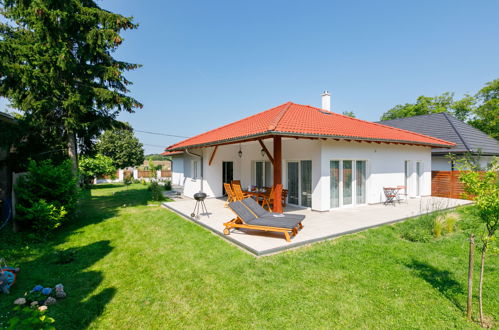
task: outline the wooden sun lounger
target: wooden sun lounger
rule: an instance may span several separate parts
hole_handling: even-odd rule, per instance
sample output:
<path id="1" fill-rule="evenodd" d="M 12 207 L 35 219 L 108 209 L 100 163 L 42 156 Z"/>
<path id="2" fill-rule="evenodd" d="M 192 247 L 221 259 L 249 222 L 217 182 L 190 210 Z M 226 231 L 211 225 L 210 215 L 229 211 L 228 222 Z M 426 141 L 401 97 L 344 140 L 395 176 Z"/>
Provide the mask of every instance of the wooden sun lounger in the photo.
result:
<path id="1" fill-rule="evenodd" d="M 254 213 L 241 201 L 229 202 L 229 208 L 235 213 L 237 217 L 228 222 L 224 223 L 225 228 L 224 231 L 225 236 L 230 234 L 230 229 L 242 229 L 240 228 L 283 233 L 287 242 L 290 242 L 292 237 L 296 236 L 299 230 L 303 228 L 302 222 L 303 218 L 301 217 L 297 218 L 279 214 L 274 214 L 270 213 L 262 216 L 258 216 Z"/>

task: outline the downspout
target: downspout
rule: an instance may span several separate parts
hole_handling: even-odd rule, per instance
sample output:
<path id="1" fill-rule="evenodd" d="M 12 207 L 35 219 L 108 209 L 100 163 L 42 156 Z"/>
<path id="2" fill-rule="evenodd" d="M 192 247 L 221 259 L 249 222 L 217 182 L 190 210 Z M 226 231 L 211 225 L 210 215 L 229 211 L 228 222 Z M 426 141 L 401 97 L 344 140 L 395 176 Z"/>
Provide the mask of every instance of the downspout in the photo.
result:
<path id="1" fill-rule="evenodd" d="M 203 180 L 204 182 L 203 173 L 203 159 L 202 155 L 199 155 L 192 153 L 187 149 L 185 149 L 186 154 L 187 154 L 194 157 L 198 157 L 200 159 L 201 169 L 201 187 L 200 191 L 203 192 Z"/>

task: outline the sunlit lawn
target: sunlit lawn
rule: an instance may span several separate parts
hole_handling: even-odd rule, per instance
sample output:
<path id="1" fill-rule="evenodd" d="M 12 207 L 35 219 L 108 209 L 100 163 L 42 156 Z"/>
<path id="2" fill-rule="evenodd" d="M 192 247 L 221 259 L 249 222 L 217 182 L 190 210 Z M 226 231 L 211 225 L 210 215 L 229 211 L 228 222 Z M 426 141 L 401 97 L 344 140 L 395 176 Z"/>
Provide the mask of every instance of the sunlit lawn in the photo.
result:
<path id="1" fill-rule="evenodd" d="M 5 313 L 13 300 L 36 284 L 51 285 L 63 283 L 69 296 L 49 309 L 49 315 L 55 317 L 57 328 L 125 328 L 136 329 L 189 327 L 194 328 L 321 328 L 334 327 L 357 328 L 465 328 L 478 326 L 466 321 L 463 310 L 466 302 L 467 260 L 467 241 L 463 232 L 426 243 L 413 243 L 400 238 L 400 225 L 386 226 L 272 256 L 255 258 L 204 229 L 182 218 L 153 202 L 157 206 L 148 206 L 149 193 L 143 185 L 133 185 L 127 189 L 121 185 L 99 185 L 84 197 L 78 219 L 58 232 L 48 243 L 30 243 L 4 230 L 0 235 L 1 255 L 22 268 L 19 279 L 10 296 L 0 296 L 0 314 Z M 490 257 L 488 263 L 485 286 L 485 311 L 497 320 L 499 316 L 499 275 L 497 258 Z M 56 251 L 70 251 L 61 254 Z"/>

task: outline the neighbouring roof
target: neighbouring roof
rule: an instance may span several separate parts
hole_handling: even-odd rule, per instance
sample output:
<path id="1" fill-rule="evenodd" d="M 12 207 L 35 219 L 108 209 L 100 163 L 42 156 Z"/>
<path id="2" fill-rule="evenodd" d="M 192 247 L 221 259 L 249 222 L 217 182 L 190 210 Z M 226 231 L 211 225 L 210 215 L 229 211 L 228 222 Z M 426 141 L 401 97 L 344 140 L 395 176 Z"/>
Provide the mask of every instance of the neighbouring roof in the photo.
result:
<path id="1" fill-rule="evenodd" d="M 164 156 L 169 156 L 178 155 L 183 153 L 183 151 L 166 151 L 160 154 Z"/>
<path id="2" fill-rule="evenodd" d="M 16 122 L 16 119 L 12 116 L 11 115 L 0 111 L 0 120 L 7 122 L 13 123 Z"/>
<path id="3" fill-rule="evenodd" d="M 353 118 L 310 106 L 289 102 L 257 114 L 195 136 L 168 147 L 166 151 L 176 151 L 188 148 L 201 147 L 248 140 L 254 138 L 279 135 L 280 136 L 330 138 L 383 142 L 404 143 L 437 147 L 449 147 L 455 144 L 444 140 L 375 123 Z"/>
<path id="4" fill-rule="evenodd" d="M 379 123 L 390 126 L 429 135 L 449 141 L 453 142 L 457 145 L 447 150 L 434 150 L 433 153 L 460 153 L 469 152 L 476 153 L 480 148 L 483 155 L 499 155 L 499 142 L 481 131 L 459 120 L 448 113 L 443 112 L 434 114 L 417 116 L 392 120 L 380 121 Z"/>

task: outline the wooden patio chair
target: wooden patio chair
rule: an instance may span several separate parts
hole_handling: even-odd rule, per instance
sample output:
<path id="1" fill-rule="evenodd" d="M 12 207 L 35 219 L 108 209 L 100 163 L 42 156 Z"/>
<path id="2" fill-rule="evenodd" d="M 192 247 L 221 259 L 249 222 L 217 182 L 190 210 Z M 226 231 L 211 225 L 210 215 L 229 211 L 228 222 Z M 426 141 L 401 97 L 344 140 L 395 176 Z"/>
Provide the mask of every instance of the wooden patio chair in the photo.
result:
<path id="1" fill-rule="evenodd" d="M 233 184 L 232 187 L 233 190 L 235 195 L 236 200 L 238 200 L 239 201 L 245 199 L 243 198 L 251 197 L 248 195 L 243 193 L 242 189 L 240 184 Z"/>
<path id="2" fill-rule="evenodd" d="M 225 228 L 224 233 L 225 235 L 229 235 L 231 229 L 248 229 L 283 233 L 287 242 L 290 242 L 292 237 L 296 236 L 298 232 L 303 226 L 301 223 L 304 218 L 292 218 L 283 214 L 278 214 L 259 216 L 255 215 L 242 201 L 237 201 L 229 203 L 229 208 L 237 217 L 228 222 L 224 223 Z M 244 200 L 245 201 L 249 199 L 255 203 L 250 197 Z"/>
<path id="3" fill-rule="evenodd" d="M 232 180 L 231 183 L 231 185 L 241 185 L 241 181 L 239 180 Z"/>
<path id="4" fill-rule="evenodd" d="M 271 211 L 274 205 L 274 197 L 276 190 L 280 190 L 281 192 L 281 196 L 283 195 L 282 192 L 282 184 L 278 184 L 272 187 L 269 194 L 264 197 L 262 203 L 262 207 L 268 206 L 267 207 L 270 212 Z"/>
<path id="5" fill-rule="evenodd" d="M 224 206 L 224 207 L 228 207 L 228 204 L 231 202 L 236 201 L 236 197 L 234 192 L 232 189 L 231 185 L 228 183 L 224 183 L 224 188 L 227 194 L 227 200 Z"/>

